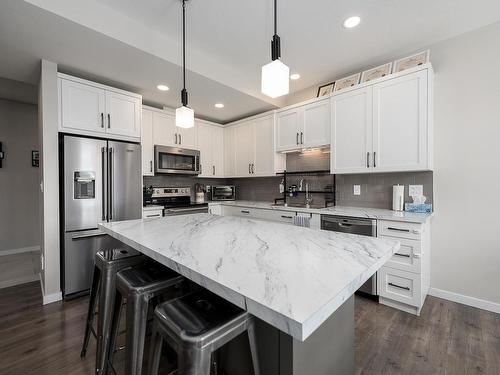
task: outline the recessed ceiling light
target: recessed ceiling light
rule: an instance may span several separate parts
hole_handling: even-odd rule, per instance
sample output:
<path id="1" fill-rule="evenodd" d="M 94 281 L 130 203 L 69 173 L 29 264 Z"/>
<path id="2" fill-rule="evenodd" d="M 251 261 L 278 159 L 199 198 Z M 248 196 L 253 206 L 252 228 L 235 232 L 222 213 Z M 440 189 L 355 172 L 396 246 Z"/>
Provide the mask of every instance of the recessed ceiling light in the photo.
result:
<path id="1" fill-rule="evenodd" d="M 300 74 L 295 73 L 291 75 L 290 78 L 290 79 L 295 80 L 301 79 L 299 78 L 301 77 Z"/>
<path id="2" fill-rule="evenodd" d="M 161 91 L 168 91 L 169 89 L 169 87 L 163 84 L 159 84 L 158 86 L 157 84 L 157 89 Z"/>
<path id="3" fill-rule="evenodd" d="M 215 107 L 221 109 L 219 108 L 224 108 L 224 104 L 220 103 L 217 103 L 214 105 Z"/>
<path id="4" fill-rule="evenodd" d="M 354 16 L 347 18 L 343 23 L 343 27 L 346 28 L 353 28 L 359 25 L 361 21 L 361 18 L 358 16 Z"/>

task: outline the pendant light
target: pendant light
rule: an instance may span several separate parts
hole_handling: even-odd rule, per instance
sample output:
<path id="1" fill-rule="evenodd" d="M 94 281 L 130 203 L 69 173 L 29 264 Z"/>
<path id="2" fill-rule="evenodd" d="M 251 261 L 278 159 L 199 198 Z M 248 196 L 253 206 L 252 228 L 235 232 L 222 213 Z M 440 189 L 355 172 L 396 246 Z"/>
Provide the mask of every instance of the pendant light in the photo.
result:
<path id="1" fill-rule="evenodd" d="M 190 128 L 194 127 L 194 110 L 188 107 L 188 93 L 186 89 L 186 73 L 185 54 L 186 56 L 185 47 L 185 16 L 186 0 L 182 0 L 183 32 L 183 88 L 181 92 L 181 98 L 182 106 L 176 109 L 176 126 L 183 128 Z"/>
<path id="2" fill-rule="evenodd" d="M 262 93 L 272 98 L 275 98 L 289 93 L 289 75 L 290 71 L 288 66 L 281 62 L 280 57 L 281 57 L 280 38 L 277 34 L 277 0 L 274 0 L 274 33 L 271 45 L 271 53 L 272 61 L 262 67 L 262 76 L 261 89 Z"/>

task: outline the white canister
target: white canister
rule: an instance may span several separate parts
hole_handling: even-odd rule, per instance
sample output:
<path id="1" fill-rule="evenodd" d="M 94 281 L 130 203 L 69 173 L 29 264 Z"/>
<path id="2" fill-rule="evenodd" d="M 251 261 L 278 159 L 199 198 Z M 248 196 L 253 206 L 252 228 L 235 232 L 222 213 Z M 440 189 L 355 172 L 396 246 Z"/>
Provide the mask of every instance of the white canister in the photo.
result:
<path id="1" fill-rule="evenodd" d="M 404 185 L 397 185 L 393 186 L 393 198 L 392 209 L 395 211 L 403 211 L 404 209 Z"/>
<path id="2" fill-rule="evenodd" d="M 195 201 L 197 204 L 201 204 L 205 202 L 205 193 L 203 192 L 196 192 Z"/>

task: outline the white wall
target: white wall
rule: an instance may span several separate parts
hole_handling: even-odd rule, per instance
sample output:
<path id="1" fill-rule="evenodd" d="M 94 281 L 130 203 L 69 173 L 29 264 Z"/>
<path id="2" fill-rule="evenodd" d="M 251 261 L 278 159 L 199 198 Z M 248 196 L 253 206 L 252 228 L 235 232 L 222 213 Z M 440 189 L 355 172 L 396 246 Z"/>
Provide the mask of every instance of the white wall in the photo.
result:
<path id="1" fill-rule="evenodd" d="M 57 64 L 42 59 L 39 92 L 39 133 L 41 149 L 40 176 L 43 192 L 40 196 L 41 230 L 41 249 L 44 260 L 44 268 L 42 272 L 42 288 L 44 304 L 56 301 L 61 299 L 60 278 L 60 252 L 59 229 L 59 187 L 58 154 L 58 102 L 57 79 Z"/>
<path id="2" fill-rule="evenodd" d="M 430 46 L 432 63 L 435 71 L 435 140 L 434 201 L 436 213 L 432 223 L 432 269 L 431 280 L 432 294 L 500 312 L 500 146 L 500 23 L 491 25 Z M 317 87 L 312 87 L 288 96 L 284 102 L 288 105 L 316 97 Z"/>

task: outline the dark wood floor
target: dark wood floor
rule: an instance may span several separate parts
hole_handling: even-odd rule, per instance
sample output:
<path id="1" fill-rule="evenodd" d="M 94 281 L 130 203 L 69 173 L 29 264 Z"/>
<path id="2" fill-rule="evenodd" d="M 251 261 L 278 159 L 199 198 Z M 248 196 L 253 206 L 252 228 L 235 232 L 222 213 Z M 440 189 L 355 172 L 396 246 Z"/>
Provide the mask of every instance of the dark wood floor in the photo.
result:
<path id="1" fill-rule="evenodd" d="M 500 315 L 428 296 L 421 317 L 416 317 L 356 296 L 356 374 L 490 374 L 495 375 L 500 374 Z M 0 290 L 0 375 L 93 374 L 95 345 L 92 339 L 87 358 L 82 360 L 79 356 L 87 308 L 87 297 L 73 301 L 42 306 L 39 283 L 32 283 Z"/>

